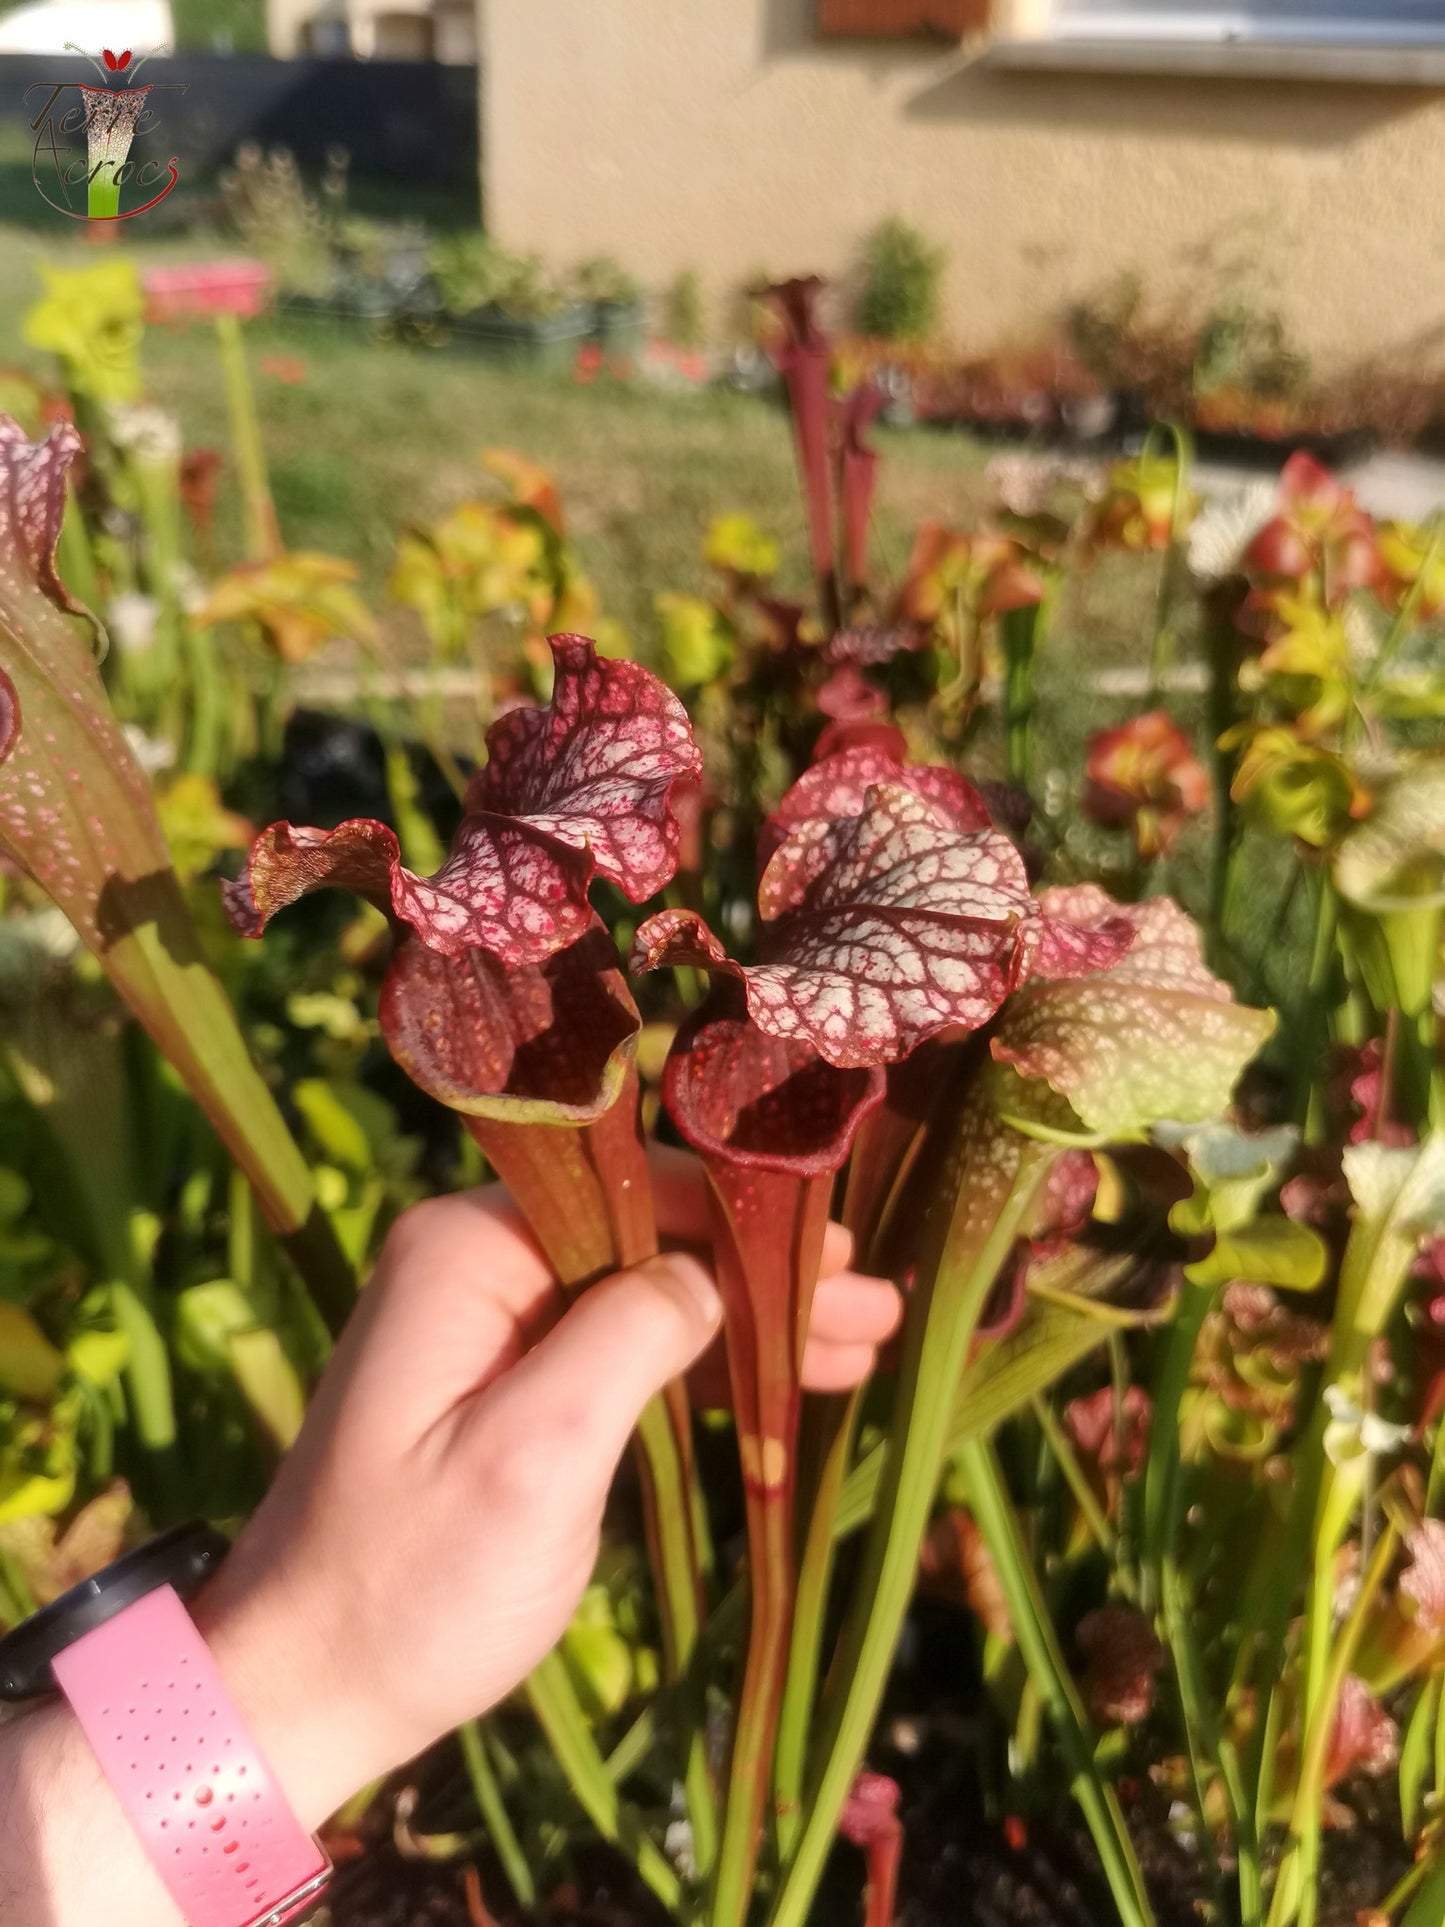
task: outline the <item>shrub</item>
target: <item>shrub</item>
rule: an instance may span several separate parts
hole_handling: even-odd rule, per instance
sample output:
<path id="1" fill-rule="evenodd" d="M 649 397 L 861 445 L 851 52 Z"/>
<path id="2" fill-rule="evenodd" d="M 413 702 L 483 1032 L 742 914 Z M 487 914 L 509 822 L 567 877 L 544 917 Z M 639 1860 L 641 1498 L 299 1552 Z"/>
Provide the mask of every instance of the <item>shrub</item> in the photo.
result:
<path id="1" fill-rule="evenodd" d="M 642 298 L 642 285 L 612 256 L 597 256 L 584 261 L 572 272 L 571 287 L 576 299 L 584 303 L 614 306 L 635 306 Z"/>
<path id="2" fill-rule="evenodd" d="M 697 349 L 703 345 L 706 329 L 701 278 L 696 270 L 688 269 L 679 273 L 670 286 L 666 298 L 666 332 L 676 346 L 686 349 Z"/>
<path id="3" fill-rule="evenodd" d="M 447 313 L 457 316 L 490 306 L 514 320 L 542 320 L 558 313 L 566 304 L 566 297 L 537 255 L 513 255 L 479 232 L 443 237 L 431 243 L 426 265 Z"/>
<path id="4" fill-rule="evenodd" d="M 863 333 L 903 341 L 925 341 L 934 331 L 937 319 L 940 282 L 946 258 L 944 251 L 933 246 L 918 230 L 897 217 L 884 221 L 870 236 L 864 246 L 864 285 L 858 300 L 856 322 Z"/>
<path id="5" fill-rule="evenodd" d="M 333 270 L 329 241 L 334 218 L 344 209 L 345 158 L 338 152 L 331 158 L 321 204 L 308 194 L 294 156 L 286 149 L 265 150 L 257 143 L 247 142 L 237 152 L 234 168 L 222 178 L 221 189 L 226 213 L 242 242 L 271 268 L 283 293 L 324 294 L 331 285 Z"/>

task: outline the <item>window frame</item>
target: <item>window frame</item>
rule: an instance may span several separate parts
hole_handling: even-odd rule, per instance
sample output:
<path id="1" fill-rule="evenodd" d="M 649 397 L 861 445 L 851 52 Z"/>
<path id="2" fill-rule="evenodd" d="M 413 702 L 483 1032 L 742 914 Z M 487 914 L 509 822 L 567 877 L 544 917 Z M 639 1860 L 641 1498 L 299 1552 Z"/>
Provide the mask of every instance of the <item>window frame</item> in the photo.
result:
<path id="1" fill-rule="evenodd" d="M 1114 4 L 1093 10 L 1074 0 L 1052 0 L 1050 37 L 1057 42 L 1172 43 L 1193 46 L 1288 46 L 1386 48 L 1445 48 L 1445 4 L 1441 5 L 1438 23 L 1378 22 L 1369 0 L 1358 0 L 1359 14 L 1318 16 L 1307 19 L 1251 17 L 1247 4 L 1224 6 L 1203 1 L 1187 13 L 1141 5 Z"/>

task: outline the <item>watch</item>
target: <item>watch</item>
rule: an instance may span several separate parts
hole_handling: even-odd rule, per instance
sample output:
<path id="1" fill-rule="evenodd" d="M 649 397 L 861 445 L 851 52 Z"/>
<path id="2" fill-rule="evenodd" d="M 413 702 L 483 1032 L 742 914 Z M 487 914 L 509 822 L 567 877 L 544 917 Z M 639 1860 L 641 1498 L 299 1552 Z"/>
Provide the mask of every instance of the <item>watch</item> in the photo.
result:
<path id="1" fill-rule="evenodd" d="M 0 1639 L 0 1700 L 16 1702 L 65 1695 L 124 1811 L 188 1927 L 276 1927 L 299 1918 L 316 1903 L 331 1874 L 329 1857 L 296 1818 L 233 1702 L 185 1604 L 219 1567 L 229 1543 L 204 1523 L 191 1523 L 152 1540 L 75 1588 Z"/>

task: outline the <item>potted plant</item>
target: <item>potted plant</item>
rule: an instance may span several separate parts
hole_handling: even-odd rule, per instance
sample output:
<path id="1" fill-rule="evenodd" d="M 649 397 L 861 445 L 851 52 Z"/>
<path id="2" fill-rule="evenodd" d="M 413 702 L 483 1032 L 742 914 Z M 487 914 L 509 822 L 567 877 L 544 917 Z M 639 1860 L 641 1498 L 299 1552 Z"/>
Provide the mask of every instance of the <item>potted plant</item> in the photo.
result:
<path id="1" fill-rule="evenodd" d="M 593 336 L 606 352 L 635 356 L 642 349 L 646 315 L 640 283 L 611 256 L 598 256 L 585 261 L 573 272 L 572 285 L 577 300 L 591 311 Z"/>
<path id="2" fill-rule="evenodd" d="M 569 367 L 578 346 L 592 334 L 592 314 L 557 285 L 538 255 L 515 256 L 482 235 L 463 235 L 435 242 L 427 258 L 430 277 L 456 339 L 508 358 L 560 367 Z"/>

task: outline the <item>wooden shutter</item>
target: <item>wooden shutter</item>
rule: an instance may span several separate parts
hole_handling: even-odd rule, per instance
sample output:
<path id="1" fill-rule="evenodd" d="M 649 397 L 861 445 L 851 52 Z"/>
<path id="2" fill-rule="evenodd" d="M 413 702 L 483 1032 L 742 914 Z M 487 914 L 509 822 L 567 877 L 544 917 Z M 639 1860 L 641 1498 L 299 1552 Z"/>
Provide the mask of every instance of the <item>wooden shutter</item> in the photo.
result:
<path id="1" fill-rule="evenodd" d="M 987 27 L 992 0 L 819 0 L 819 30 L 826 35 L 876 38 L 927 35 L 955 40 Z"/>

